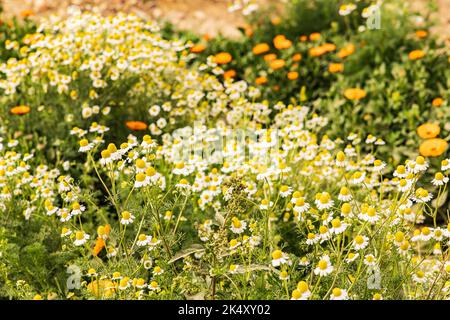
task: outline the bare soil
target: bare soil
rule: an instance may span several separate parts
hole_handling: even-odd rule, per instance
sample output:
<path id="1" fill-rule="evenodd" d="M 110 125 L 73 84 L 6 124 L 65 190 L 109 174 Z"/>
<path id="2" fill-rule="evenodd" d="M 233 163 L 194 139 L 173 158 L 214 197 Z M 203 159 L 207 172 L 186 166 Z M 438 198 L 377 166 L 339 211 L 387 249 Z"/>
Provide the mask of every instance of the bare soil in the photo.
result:
<path id="1" fill-rule="evenodd" d="M 229 0 L 2 0 L 6 16 L 19 15 L 24 10 L 32 9 L 37 18 L 54 14 L 64 14 L 68 6 L 75 5 L 85 8 L 93 8 L 107 14 L 120 11 L 134 13 L 144 18 L 163 18 L 175 24 L 178 28 L 191 30 L 201 34 L 208 34 L 213 36 L 219 33 L 232 37 L 239 35 L 237 27 L 244 25 L 244 18 L 238 13 L 228 13 L 227 8 Z M 439 25 L 432 31 L 446 38 L 450 37 L 450 0 L 437 0 L 439 11 L 435 17 Z M 413 8 L 423 11 L 431 0 L 403 0 L 411 2 Z M 257 0 L 264 5 L 275 0 Z"/>

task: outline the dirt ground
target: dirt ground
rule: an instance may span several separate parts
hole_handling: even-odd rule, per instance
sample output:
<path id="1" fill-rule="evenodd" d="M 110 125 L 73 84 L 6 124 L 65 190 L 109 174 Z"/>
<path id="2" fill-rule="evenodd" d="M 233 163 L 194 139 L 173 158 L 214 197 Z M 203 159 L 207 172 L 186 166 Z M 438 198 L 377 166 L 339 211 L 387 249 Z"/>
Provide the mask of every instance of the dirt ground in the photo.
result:
<path id="1" fill-rule="evenodd" d="M 68 6 L 75 5 L 85 8 L 96 8 L 104 13 L 112 13 L 120 11 L 128 12 L 132 12 L 144 18 L 163 18 L 173 23 L 178 27 L 184 29 L 190 29 L 202 34 L 214 35 L 220 33 L 231 37 L 239 35 L 237 27 L 243 25 L 244 21 L 242 15 L 235 13 L 230 13 L 226 10 L 230 0 L 0 0 L 3 4 L 4 9 L 6 16 L 18 15 L 24 10 L 32 9 L 37 17 L 46 16 L 55 13 L 60 14 L 64 14 Z M 444 37 L 450 37 L 450 0 L 437 0 L 439 7 L 439 12 L 436 17 L 439 23 L 434 32 Z M 431 0 L 403 0 L 412 2 L 412 7 L 422 9 Z M 276 0 L 257 0 L 263 5 Z"/>

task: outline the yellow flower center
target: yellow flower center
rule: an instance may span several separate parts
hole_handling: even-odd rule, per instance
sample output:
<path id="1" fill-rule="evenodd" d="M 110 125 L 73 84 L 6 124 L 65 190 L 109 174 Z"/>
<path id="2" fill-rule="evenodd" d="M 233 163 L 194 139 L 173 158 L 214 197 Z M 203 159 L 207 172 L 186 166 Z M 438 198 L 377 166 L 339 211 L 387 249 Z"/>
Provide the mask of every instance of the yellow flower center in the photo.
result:
<path id="1" fill-rule="evenodd" d="M 342 290 L 339 288 L 335 288 L 332 290 L 333 296 L 338 297 L 340 297 L 342 294 Z"/>
<path id="2" fill-rule="evenodd" d="M 80 231 L 77 231 L 76 234 L 76 239 L 79 240 L 83 240 L 84 238 L 84 232 Z"/>
<path id="3" fill-rule="evenodd" d="M 363 244 L 364 243 L 364 239 L 363 236 L 359 235 L 358 234 L 355 238 L 355 243 L 359 245 Z"/>
<path id="4" fill-rule="evenodd" d="M 87 139 L 83 139 L 79 141 L 80 148 L 81 147 L 86 147 L 89 143 Z"/>
<path id="5" fill-rule="evenodd" d="M 122 218 L 126 220 L 130 219 L 131 215 L 132 214 L 128 211 L 123 211 L 122 214 Z"/>
<path id="6" fill-rule="evenodd" d="M 340 219 L 336 218 L 337 219 L 333 219 L 331 223 L 333 227 L 333 228 L 337 228 L 341 227 L 342 224 L 341 223 Z"/>
<path id="7" fill-rule="evenodd" d="M 272 254 L 272 258 L 275 260 L 277 260 L 281 258 L 282 256 L 282 251 L 280 250 L 275 250 Z"/>
<path id="8" fill-rule="evenodd" d="M 155 175 L 156 174 L 156 170 L 152 167 L 151 166 L 147 168 L 146 171 L 146 175 L 151 177 Z"/>
<path id="9" fill-rule="evenodd" d="M 137 159 L 139 160 L 136 160 L 136 167 L 140 169 L 144 169 L 146 165 L 145 161 L 141 159 Z"/>
<path id="10" fill-rule="evenodd" d="M 318 265 L 321 270 L 323 270 L 327 269 L 328 266 L 328 262 L 327 261 L 322 259 L 322 260 L 319 261 Z"/>
<path id="11" fill-rule="evenodd" d="M 308 291 L 308 285 L 305 281 L 300 281 L 297 285 L 297 289 L 301 292 L 299 293 L 304 293 Z"/>
<path id="12" fill-rule="evenodd" d="M 145 180 L 146 176 L 144 173 L 138 173 L 136 176 L 136 181 L 141 182 L 143 182 Z"/>
<path id="13" fill-rule="evenodd" d="M 336 160 L 340 162 L 346 161 L 345 160 L 346 157 L 344 152 L 340 151 L 337 153 Z"/>

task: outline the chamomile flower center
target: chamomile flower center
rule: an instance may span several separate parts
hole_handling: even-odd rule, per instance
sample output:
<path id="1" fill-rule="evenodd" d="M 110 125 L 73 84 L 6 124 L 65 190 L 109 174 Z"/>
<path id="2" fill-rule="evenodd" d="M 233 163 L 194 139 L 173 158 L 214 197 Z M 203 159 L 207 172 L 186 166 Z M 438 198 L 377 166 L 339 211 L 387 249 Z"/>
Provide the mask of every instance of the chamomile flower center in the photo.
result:
<path id="1" fill-rule="evenodd" d="M 283 255 L 281 250 L 275 250 L 272 254 L 272 258 L 275 260 L 280 259 L 282 256 Z"/>

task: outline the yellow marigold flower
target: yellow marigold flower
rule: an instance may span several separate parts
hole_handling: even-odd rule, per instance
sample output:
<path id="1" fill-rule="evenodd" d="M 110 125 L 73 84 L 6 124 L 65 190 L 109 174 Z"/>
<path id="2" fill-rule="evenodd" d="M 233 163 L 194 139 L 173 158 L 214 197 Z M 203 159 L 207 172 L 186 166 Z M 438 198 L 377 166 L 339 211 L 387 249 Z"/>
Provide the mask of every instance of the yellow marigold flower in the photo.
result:
<path id="1" fill-rule="evenodd" d="M 411 60 L 417 60 L 422 58 L 426 55 L 424 51 L 420 50 L 414 50 L 409 53 L 408 58 Z"/>
<path id="2" fill-rule="evenodd" d="M 292 44 L 293 43 L 289 40 L 283 35 L 277 35 L 273 40 L 273 41 L 275 48 L 280 50 L 289 48 Z"/>
<path id="3" fill-rule="evenodd" d="M 417 128 L 417 133 L 421 138 L 426 139 L 434 138 L 438 136 L 440 132 L 440 128 L 439 125 L 431 123 L 427 123 L 423 124 Z"/>
<path id="4" fill-rule="evenodd" d="M 252 50 L 253 54 L 258 55 L 265 53 L 270 50 L 270 46 L 266 43 L 261 43 L 256 45 L 252 48 Z"/>
<path id="5" fill-rule="evenodd" d="M 301 61 L 302 57 L 303 56 L 299 53 L 297 53 L 293 55 L 292 60 L 292 61 L 296 62 Z"/>
<path id="6" fill-rule="evenodd" d="M 237 74 L 235 70 L 234 69 L 230 69 L 230 70 L 225 71 L 223 75 L 224 79 L 230 79 L 236 77 Z"/>
<path id="7" fill-rule="evenodd" d="M 309 55 L 313 57 L 317 57 L 322 55 L 326 53 L 327 51 L 325 47 L 321 46 L 316 46 L 318 47 L 313 47 L 309 49 Z"/>
<path id="8" fill-rule="evenodd" d="M 426 38 L 428 36 L 428 32 L 425 30 L 417 30 L 415 33 L 415 34 L 417 37 L 418 38 L 423 39 L 421 38 Z"/>
<path id="9" fill-rule="evenodd" d="M 141 121 L 128 121 L 124 123 L 130 130 L 139 131 L 146 130 L 147 128 L 147 124 Z"/>
<path id="10" fill-rule="evenodd" d="M 190 51 L 193 53 L 200 53 L 206 50 L 206 45 L 202 44 L 197 44 L 192 47 L 191 47 Z"/>
<path id="11" fill-rule="evenodd" d="M 354 53 L 355 49 L 355 46 L 353 44 L 349 44 L 340 50 L 337 54 L 338 57 L 342 59 Z"/>
<path id="12" fill-rule="evenodd" d="M 434 139 L 429 139 L 424 141 L 420 146 L 419 151 L 422 156 L 429 157 L 437 157 L 444 153 L 447 149 L 448 145 L 447 141 L 444 140 L 439 138 L 432 138 Z"/>
<path id="13" fill-rule="evenodd" d="M 292 72 L 288 72 L 287 77 L 290 80 L 295 80 L 299 77 L 299 73 L 295 71 L 290 71 Z"/>
<path id="14" fill-rule="evenodd" d="M 255 83 L 258 85 L 263 85 L 267 83 L 268 81 L 268 79 L 266 77 L 262 76 L 260 77 L 259 77 L 255 79 Z"/>
<path id="15" fill-rule="evenodd" d="M 342 72 L 344 69 L 344 65 L 341 63 L 330 63 L 328 67 L 328 71 L 331 73 L 335 73 Z"/>
<path id="16" fill-rule="evenodd" d="M 269 65 L 273 70 L 276 70 L 281 68 L 285 66 L 286 62 L 282 59 L 277 59 L 272 61 L 271 61 Z"/>
<path id="17" fill-rule="evenodd" d="M 10 113 L 16 115 L 24 115 L 29 113 L 30 111 L 31 110 L 29 106 L 23 105 L 19 105 L 21 106 L 17 106 L 10 109 Z"/>
<path id="18" fill-rule="evenodd" d="M 432 101 L 432 105 L 435 107 L 439 107 L 443 104 L 444 100 L 442 98 L 438 97 L 436 99 L 435 97 Z"/>
<path id="19" fill-rule="evenodd" d="M 364 98 L 365 96 L 366 98 L 366 91 L 362 89 L 358 88 L 349 88 L 344 91 L 344 95 L 347 99 L 352 100 L 359 100 Z"/>
<path id="20" fill-rule="evenodd" d="M 230 53 L 224 52 L 220 52 L 214 56 L 214 62 L 218 64 L 226 64 L 232 61 L 232 57 Z"/>
<path id="21" fill-rule="evenodd" d="M 309 37 L 310 40 L 312 41 L 316 41 L 321 39 L 321 34 L 316 32 L 315 33 L 311 33 Z"/>

